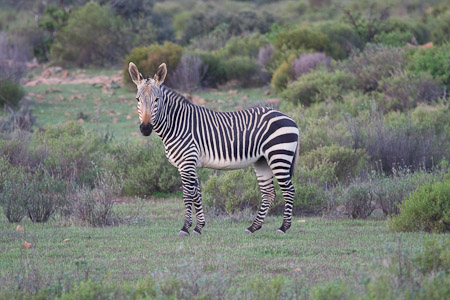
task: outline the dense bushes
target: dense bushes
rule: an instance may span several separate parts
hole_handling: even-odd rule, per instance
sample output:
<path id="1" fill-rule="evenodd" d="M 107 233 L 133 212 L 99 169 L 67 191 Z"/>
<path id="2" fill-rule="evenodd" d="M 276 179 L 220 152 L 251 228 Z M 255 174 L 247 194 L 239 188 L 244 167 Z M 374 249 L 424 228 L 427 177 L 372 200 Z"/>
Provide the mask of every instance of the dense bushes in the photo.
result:
<path id="1" fill-rule="evenodd" d="M 177 169 L 170 164 L 165 156 L 165 150 L 160 140 L 153 139 L 145 145 L 138 143 L 131 143 L 117 144 L 112 147 L 110 154 L 105 163 L 107 169 L 111 171 L 116 178 L 120 178 L 123 182 L 123 191 L 124 195 L 150 195 L 156 193 L 168 193 L 178 191 L 181 185 L 181 178 Z"/>
<path id="2" fill-rule="evenodd" d="M 232 214 L 241 212 L 246 209 L 257 210 L 261 202 L 259 188 L 254 171 L 250 168 L 243 170 L 239 170 L 226 172 L 220 176 L 213 176 L 204 185 L 203 189 L 205 206 L 211 208 L 214 213 L 221 214 L 221 213 Z"/>
<path id="3" fill-rule="evenodd" d="M 321 102 L 330 99 L 335 101 L 339 101 L 345 91 L 351 88 L 354 83 L 354 79 L 345 72 L 342 71 L 330 72 L 323 70 L 320 70 L 303 75 L 295 81 L 287 85 L 286 89 L 281 94 L 282 98 L 286 99 L 287 101 L 308 106 L 314 103 Z"/>
<path id="4" fill-rule="evenodd" d="M 116 41 L 121 41 L 119 19 L 115 17 L 109 7 L 102 7 L 96 2 L 88 2 L 82 7 L 70 14 L 66 26 L 56 35 L 54 44 L 51 49 L 51 56 L 54 61 L 61 64 L 68 65 L 84 66 L 89 65 L 104 65 L 116 60 L 124 54 L 125 46 Z"/>
<path id="5" fill-rule="evenodd" d="M 24 91 L 22 87 L 17 83 L 9 79 L 1 79 L 0 77 L 0 106 L 9 105 L 7 106 L 16 107 L 18 106 L 18 102 L 21 100 L 24 95 Z"/>
<path id="6" fill-rule="evenodd" d="M 163 45 L 157 44 L 153 44 L 149 46 L 145 46 L 134 48 L 125 60 L 125 65 L 123 71 L 123 79 L 126 84 L 132 85 L 132 82 L 128 72 L 128 66 L 129 62 L 134 62 L 145 78 L 153 76 L 161 63 L 165 62 L 169 71 L 166 80 L 169 81 L 172 73 L 175 71 L 181 59 L 183 52 L 182 47 L 174 43 L 165 41 Z"/>
<path id="7" fill-rule="evenodd" d="M 421 186 L 411 194 L 409 198 L 403 201 L 399 206 L 400 210 L 400 214 L 390 220 L 390 228 L 396 231 L 417 231 L 440 232 L 450 232 L 450 177 L 448 176 L 442 182 L 426 183 Z"/>
<path id="8" fill-rule="evenodd" d="M 422 49 L 415 52 L 412 56 L 410 63 L 410 67 L 414 73 L 428 72 L 436 79 L 440 81 L 441 83 L 446 85 L 450 85 L 450 72 L 448 68 L 442 66 L 448 66 L 450 63 L 450 43 L 444 43 L 442 45 L 428 49 Z"/>

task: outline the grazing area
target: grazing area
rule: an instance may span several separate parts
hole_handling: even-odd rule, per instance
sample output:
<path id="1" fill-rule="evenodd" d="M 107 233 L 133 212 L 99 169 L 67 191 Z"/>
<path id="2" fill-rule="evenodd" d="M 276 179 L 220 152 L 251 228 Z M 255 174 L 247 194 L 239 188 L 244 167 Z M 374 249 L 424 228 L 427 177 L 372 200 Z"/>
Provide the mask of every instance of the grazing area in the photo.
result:
<path id="1" fill-rule="evenodd" d="M 0 299 L 415 299 L 450 299 L 450 68 L 450 5 L 444 0 L 343 1 L 331 0 L 247 0 L 243 1 L 177 0 L 46 0 L 0 0 Z M 276 234 L 283 219 L 284 200 L 280 185 L 291 183 L 275 180 L 275 191 L 268 188 L 262 193 L 273 203 L 261 229 L 244 235 L 261 206 L 262 198 L 254 168 L 226 171 L 200 168 L 190 187 L 200 187 L 206 220 L 201 236 L 177 237 L 186 215 L 180 171 L 169 162 L 155 122 L 145 127 L 155 129 L 148 138 L 141 133 L 140 106 L 133 80 L 151 78 L 163 62 L 168 70 L 163 85 L 187 97 L 186 106 L 219 111 L 268 111 L 270 107 L 291 118 L 298 128 L 298 159 L 292 162 L 294 194 L 289 190 L 289 201 L 293 202 L 292 227 L 284 234 Z M 131 61 L 140 70 L 128 74 Z M 285 148 L 278 155 L 292 155 Z"/>
<path id="2" fill-rule="evenodd" d="M 21 287 L 31 292 L 44 288 L 51 294 L 69 290 L 74 282 L 90 280 L 106 284 L 125 281 L 133 285 L 148 277 L 168 296 L 177 295 L 184 299 L 201 298 L 246 298 L 267 299 L 261 294 L 264 289 L 273 289 L 276 296 L 268 299 L 287 298 L 308 298 L 311 289 L 334 280 L 353 281 L 355 276 L 371 276 L 369 271 L 381 267 L 387 260 L 399 255 L 414 256 L 424 251 L 425 241 L 433 239 L 440 244 L 446 245 L 447 254 L 450 240 L 447 235 L 429 236 L 423 233 L 389 233 L 384 220 L 337 220 L 318 218 L 295 218 L 290 232 L 285 235 L 276 234 L 280 217 L 269 216 L 263 229 L 255 235 L 244 235 L 243 231 L 253 220 L 249 217 L 236 218 L 207 216 L 207 223 L 202 236 L 194 236 L 180 239 L 177 235 L 185 206 L 179 198 L 170 197 L 165 199 L 131 199 L 118 203 L 115 209 L 119 212 L 130 214 L 129 221 L 116 227 L 96 228 L 75 225 L 56 219 L 45 224 L 34 224 L 28 221 L 21 223 L 24 229 L 16 231 L 16 224 L 10 224 L 2 217 L 0 225 L 1 239 L 0 248 L 1 252 L 0 275 L 2 286 L 14 289 Z M 30 249 L 22 248 L 25 241 L 31 244 Z M 173 285 L 169 292 L 167 285 Z"/>

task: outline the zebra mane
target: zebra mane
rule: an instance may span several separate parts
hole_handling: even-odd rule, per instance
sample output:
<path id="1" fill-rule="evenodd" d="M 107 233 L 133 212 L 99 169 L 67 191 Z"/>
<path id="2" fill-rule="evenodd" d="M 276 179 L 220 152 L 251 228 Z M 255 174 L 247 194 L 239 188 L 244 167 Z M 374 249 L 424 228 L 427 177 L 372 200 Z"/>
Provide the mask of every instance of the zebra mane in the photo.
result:
<path id="1" fill-rule="evenodd" d="M 161 85 L 160 87 L 162 92 L 169 98 L 174 99 L 179 102 L 192 104 L 192 101 L 183 96 L 182 94 L 164 85 Z"/>

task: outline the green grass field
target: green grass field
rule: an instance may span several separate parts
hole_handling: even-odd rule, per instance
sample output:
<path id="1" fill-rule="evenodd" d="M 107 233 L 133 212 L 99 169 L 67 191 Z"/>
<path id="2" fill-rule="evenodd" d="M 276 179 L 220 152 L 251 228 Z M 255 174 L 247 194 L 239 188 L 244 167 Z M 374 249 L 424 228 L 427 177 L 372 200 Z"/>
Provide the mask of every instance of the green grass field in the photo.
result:
<path id="1" fill-rule="evenodd" d="M 241 295 L 245 298 L 273 299 L 266 295 L 254 296 L 246 293 L 281 276 L 290 282 L 299 298 L 308 299 L 312 289 L 325 283 L 338 280 L 351 281 L 360 274 L 380 264 L 383 259 L 398 251 L 414 255 L 422 250 L 429 233 L 389 233 L 386 220 L 359 220 L 315 218 L 295 218 L 292 227 L 286 235 L 280 235 L 275 232 L 282 222 L 282 217 L 269 215 L 263 228 L 251 236 L 244 234 L 244 230 L 251 224 L 252 216 L 228 217 L 207 216 L 207 223 L 202 236 L 178 238 L 178 232 L 182 225 L 184 216 L 184 207 L 180 195 L 159 195 L 163 197 L 142 200 L 125 198 L 114 209 L 128 220 L 117 226 L 94 228 L 57 217 L 45 224 L 35 224 L 25 218 L 22 224 L 26 231 L 16 231 L 17 224 L 10 224 L 4 216 L 0 215 L 0 288 L 23 289 L 35 292 L 44 287 L 59 287 L 67 291 L 74 283 L 89 279 L 116 284 L 126 281 L 134 284 L 149 276 L 164 286 L 167 278 L 181 279 L 183 289 L 189 288 L 192 294 L 199 290 L 208 290 L 218 299 Z M 37 117 L 38 126 L 62 124 L 75 119 L 87 128 L 109 133 L 119 140 L 132 139 L 146 140 L 140 135 L 134 90 L 121 87 L 108 89 L 102 85 L 85 83 L 66 85 L 39 85 L 26 87 L 27 94 L 34 102 L 34 112 Z M 247 89 L 209 90 L 195 93 L 193 97 L 207 107 L 222 111 L 240 109 L 263 103 L 277 103 L 266 89 Z M 118 72 L 86 70 L 87 76 L 110 75 Z M 450 235 L 437 235 L 436 239 L 449 242 Z M 24 249 L 24 241 L 32 244 L 30 249 Z"/>
<path id="2" fill-rule="evenodd" d="M 252 236 L 243 233 L 252 220 L 245 218 L 237 220 L 221 217 L 208 217 L 203 235 L 180 238 L 176 235 L 183 222 L 184 206 L 180 198 L 147 200 L 141 205 L 138 200 L 118 205 L 116 210 L 130 213 L 139 208 L 139 213 L 128 224 L 112 227 L 98 228 L 84 227 L 56 220 L 43 224 L 34 224 L 28 221 L 23 222 L 26 231 L 16 231 L 16 224 L 9 224 L 4 217 L 0 218 L 0 279 L 3 286 L 13 286 L 35 280 L 40 284 L 55 283 L 67 284 L 71 281 L 89 278 L 119 282 L 125 280 L 136 282 L 150 275 L 158 281 L 169 276 L 196 281 L 200 284 L 209 278 L 221 278 L 229 288 L 244 289 L 250 280 L 269 280 L 281 275 L 297 283 L 307 293 L 311 286 L 337 279 L 350 280 L 354 274 L 374 264 L 397 249 L 411 253 L 415 253 L 422 249 L 426 235 L 421 233 L 403 234 L 388 233 L 385 221 L 330 220 L 319 218 L 294 219 L 293 226 L 287 234 L 281 236 L 275 232 L 281 221 L 281 216 L 269 216 L 263 228 Z M 33 244 L 31 249 L 23 249 L 24 240 Z M 449 239 L 449 235 L 439 235 L 437 239 Z"/>

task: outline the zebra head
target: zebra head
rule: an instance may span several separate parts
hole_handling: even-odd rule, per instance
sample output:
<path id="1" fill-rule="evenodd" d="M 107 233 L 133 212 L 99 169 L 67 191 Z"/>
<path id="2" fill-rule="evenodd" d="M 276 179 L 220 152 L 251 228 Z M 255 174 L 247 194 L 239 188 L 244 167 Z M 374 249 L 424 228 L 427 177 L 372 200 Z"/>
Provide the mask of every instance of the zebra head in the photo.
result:
<path id="1" fill-rule="evenodd" d="M 167 74 L 167 68 L 165 63 L 162 63 L 158 68 L 153 78 L 144 79 L 142 75 L 134 63 L 130 62 L 129 65 L 129 73 L 133 82 L 137 85 L 137 91 L 136 98 L 138 102 L 137 107 L 138 109 L 139 119 L 141 123 L 140 128 L 141 133 L 145 136 L 149 136 L 151 133 L 161 105 L 162 93 L 160 87 L 164 81 Z"/>

